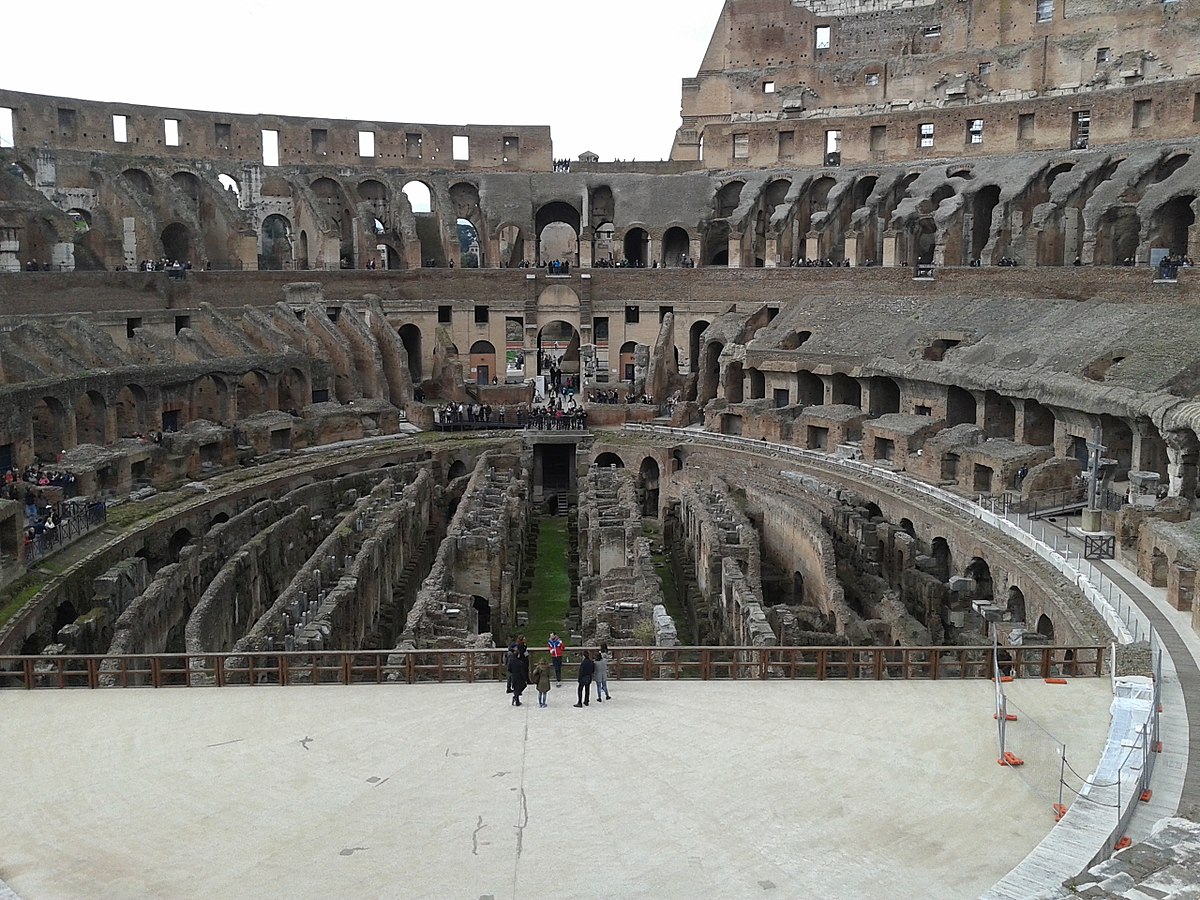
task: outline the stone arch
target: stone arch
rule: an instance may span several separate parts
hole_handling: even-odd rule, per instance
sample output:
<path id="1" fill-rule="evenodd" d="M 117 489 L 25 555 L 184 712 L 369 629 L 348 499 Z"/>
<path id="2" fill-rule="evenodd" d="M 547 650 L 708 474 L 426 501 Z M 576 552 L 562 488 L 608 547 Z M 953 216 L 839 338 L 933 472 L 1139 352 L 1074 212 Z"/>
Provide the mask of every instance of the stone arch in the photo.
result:
<path id="1" fill-rule="evenodd" d="M 1189 246 L 1191 230 L 1195 223 L 1195 193 L 1175 197 L 1163 204 L 1154 212 L 1152 220 L 1151 246 L 1165 249 L 1173 255 L 1187 255 Z"/>
<path id="2" fill-rule="evenodd" d="M 618 454 L 610 452 L 605 452 L 598 455 L 595 460 L 594 465 L 599 468 L 607 468 L 614 467 L 622 470 L 625 466 L 623 459 Z"/>
<path id="3" fill-rule="evenodd" d="M 831 377 L 831 395 L 832 403 L 861 407 L 862 403 L 861 386 L 857 379 L 842 373 L 834 373 Z"/>
<path id="4" fill-rule="evenodd" d="M 559 200 L 541 205 L 535 216 L 535 231 L 538 239 L 537 260 L 539 265 L 543 265 L 555 259 L 574 265 L 578 264 L 578 245 L 581 214 L 575 206 L 565 201 Z"/>
<path id="5" fill-rule="evenodd" d="M 711 325 L 707 320 L 700 320 L 693 323 L 689 329 L 689 372 L 695 373 L 699 371 L 703 332 Z"/>
<path id="6" fill-rule="evenodd" d="M 930 555 L 934 561 L 934 575 L 947 582 L 953 569 L 953 556 L 948 542 L 944 537 L 936 536 L 931 543 Z"/>
<path id="7" fill-rule="evenodd" d="M 1055 637 L 1055 628 L 1052 619 L 1046 614 L 1042 614 L 1037 621 L 1036 626 L 1036 632 L 1052 644 Z"/>
<path id="8" fill-rule="evenodd" d="M 615 198 L 610 185 L 601 185 L 591 190 L 589 194 L 590 226 L 594 231 L 605 223 L 610 223 L 615 220 Z"/>
<path id="9" fill-rule="evenodd" d="M 489 385 L 494 377 L 498 377 L 496 366 L 496 352 L 495 347 L 490 341 L 482 340 L 473 343 L 469 352 L 469 362 L 470 372 L 474 377 L 474 383 L 481 386 Z"/>
<path id="10" fill-rule="evenodd" d="M 748 368 L 746 372 L 749 384 L 749 400 L 760 400 L 765 399 L 765 376 L 763 372 L 756 368 Z"/>
<path id="11" fill-rule="evenodd" d="M 189 228 L 181 223 L 175 222 L 168 225 L 161 233 L 161 241 L 164 257 L 169 260 L 184 263 L 190 261 L 191 249 L 191 240 Z"/>
<path id="12" fill-rule="evenodd" d="M 309 404 L 311 400 L 311 393 L 305 373 L 299 369 L 294 367 L 284 371 L 280 376 L 278 390 L 280 408 L 286 411 L 299 411 Z"/>
<path id="13" fill-rule="evenodd" d="M 61 630 L 68 625 L 75 623 L 79 619 L 79 614 L 73 603 L 69 601 L 65 601 L 56 608 L 55 615 L 55 620 L 53 628 L 53 635 L 56 639 Z"/>
<path id="14" fill-rule="evenodd" d="M 1050 446 L 1054 445 L 1055 423 L 1055 418 L 1052 411 L 1034 399 L 1027 399 L 1024 403 L 1024 419 L 1023 442 L 1033 446 Z"/>
<path id="15" fill-rule="evenodd" d="M 168 544 L 167 550 L 168 560 L 169 563 L 178 563 L 181 551 L 193 540 L 193 536 L 188 528 L 180 528 L 174 532 Z"/>
<path id="16" fill-rule="evenodd" d="M 870 407 L 869 414 L 873 416 L 879 416 L 900 412 L 901 391 L 898 383 L 892 378 L 885 376 L 872 376 L 870 380 Z"/>
<path id="17" fill-rule="evenodd" d="M 946 414 L 946 422 L 949 427 L 962 424 L 976 424 L 977 414 L 977 406 L 974 396 L 968 391 L 955 385 L 950 385 L 947 389 Z"/>
<path id="18" fill-rule="evenodd" d="M 996 185 L 987 185 L 976 192 L 972 199 L 972 228 L 971 261 L 980 260 L 991 236 L 994 211 L 999 204 L 1001 189 Z"/>
<path id="19" fill-rule="evenodd" d="M 377 215 L 382 215 L 387 209 L 388 189 L 382 182 L 376 179 L 366 179 L 358 184 L 357 193 L 361 201 L 371 204 Z"/>
<path id="20" fill-rule="evenodd" d="M 1107 209 L 1098 223 L 1094 260 L 1096 264 L 1117 266 L 1136 261 L 1141 225 L 1141 221 L 1135 208 L 1131 206 L 1120 206 Z"/>
<path id="21" fill-rule="evenodd" d="M 500 266 L 507 268 L 514 268 L 519 266 L 524 259 L 525 251 L 525 242 L 523 230 L 515 224 L 507 223 L 498 227 L 496 236 L 499 244 L 500 260 Z"/>
<path id="22" fill-rule="evenodd" d="M 467 470 L 465 462 L 460 459 L 453 462 L 450 466 L 448 472 L 448 480 L 453 481 L 467 474 Z"/>
<path id="23" fill-rule="evenodd" d="M 719 188 L 714 197 L 715 218 L 727 218 L 732 215 L 740 204 L 741 194 L 745 186 L 745 182 L 740 180 L 734 180 L 723 185 Z"/>
<path id="24" fill-rule="evenodd" d="M 1016 434 L 1016 407 L 1012 400 L 992 390 L 987 390 L 984 397 L 984 417 L 983 428 L 989 437 L 1013 440 Z"/>
<path id="25" fill-rule="evenodd" d="M 121 177 L 126 184 L 138 193 L 148 196 L 153 196 L 154 192 L 153 187 L 153 182 L 147 173 L 143 170 L 135 168 L 125 169 L 121 174 Z"/>
<path id="26" fill-rule="evenodd" d="M 228 387 L 222 379 L 212 375 L 205 375 L 193 382 L 190 390 L 191 420 L 205 420 L 215 422 L 222 422 L 228 394 Z"/>
<path id="27" fill-rule="evenodd" d="M 55 397 L 43 397 L 36 401 L 31 412 L 31 423 L 33 450 L 35 457 L 41 461 L 50 462 L 56 461 L 61 453 L 69 448 L 66 443 L 67 437 L 65 426 L 67 414 L 63 404 Z"/>
<path id="28" fill-rule="evenodd" d="M 581 301 L 579 295 L 571 288 L 562 284 L 552 284 L 540 293 L 537 301 L 539 309 L 569 309 L 578 310 Z"/>
<path id="29" fill-rule="evenodd" d="M 1006 608 L 1009 614 L 1009 621 L 1016 623 L 1026 622 L 1026 600 L 1021 589 L 1014 585 L 1009 588 L 1006 601 Z"/>
<path id="30" fill-rule="evenodd" d="M 200 181 L 196 175 L 187 171 L 180 171 L 175 173 L 171 176 L 171 180 L 180 194 L 186 199 L 194 203 L 199 202 L 200 192 Z"/>
<path id="31" fill-rule="evenodd" d="M 236 404 L 238 419 L 246 418 L 267 411 L 270 407 L 268 400 L 268 387 L 267 380 L 262 373 L 255 371 L 249 371 L 244 374 L 236 386 Z"/>
<path id="32" fill-rule="evenodd" d="M 994 585 L 990 567 L 986 560 L 977 556 L 971 559 L 964 572 L 965 577 L 970 578 L 975 581 L 975 588 L 973 594 L 974 599 L 989 601 L 994 601 Z"/>
<path id="33" fill-rule="evenodd" d="M 650 236 L 646 229 L 641 227 L 631 227 L 625 231 L 622 243 L 623 253 L 623 259 L 632 267 L 644 268 L 650 264 L 649 256 Z"/>
<path id="34" fill-rule="evenodd" d="M 107 405 L 103 395 L 96 391 L 88 391 L 75 402 L 76 439 L 79 444 L 93 444 L 102 446 L 107 443 L 106 436 Z"/>
<path id="35" fill-rule="evenodd" d="M 731 404 L 741 404 L 744 399 L 743 363 L 735 359 L 727 366 L 725 385 L 725 400 Z"/>
<path id="36" fill-rule="evenodd" d="M 579 365 L 580 335 L 577 327 L 574 323 L 560 319 L 555 319 L 543 325 L 538 331 L 536 348 L 546 354 L 552 354 L 558 361 L 559 370 L 568 374 L 579 374 Z"/>
<path id="37" fill-rule="evenodd" d="M 909 518 L 901 518 L 899 525 L 901 531 L 915 539 L 916 537 L 916 532 L 914 524 Z"/>
<path id="38" fill-rule="evenodd" d="M 150 430 L 151 426 L 148 421 L 147 394 L 140 385 L 130 383 L 124 386 L 116 393 L 115 406 L 117 437 L 130 437 L 136 434 L 142 434 Z"/>
<path id="39" fill-rule="evenodd" d="M 801 370 L 796 373 L 797 393 L 797 404 L 804 406 L 818 406 L 824 404 L 824 384 L 820 377 L 807 370 Z"/>
<path id="40" fill-rule="evenodd" d="M 402 186 L 402 191 L 408 199 L 413 215 L 424 215 L 432 213 L 432 192 L 428 184 L 422 181 L 414 179 L 407 182 Z"/>
<path id="41" fill-rule="evenodd" d="M 728 221 L 724 220 L 718 220 L 710 223 L 705 235 L 705 264 L 713 266 L 728 266 L 730 262 L 729 253 L 729 245 L 731 233 Z"/>
<path id="42" fill-rule="evenodd" d="M 278 213 L 274 213 L 264 218 L 260 231 L 259 268 L 266 270 L 282 270 L 291 268 L 293 263 L 291 238 L 292 224 L 288 218 Z"/>
<path id="43" fill-rule="evenodd" d="M 460 216 L 456 220 L 456 235 L 458 246 L 458 259 L 457 263 L 460 268 L 480 268 L 483 264 L 483 243 L 480 237 L 480 233 L 471 220 Z"/>
<path id="44" fill-rule="evenodd" d="M 671 226 L 663 235 L 660 264 L 665 268 L 682 267 L 686 259 L 690 259 L 690 235 L 684 228 L 677 226 Z"/>
<path id="45" fill-rule="evenodd" d="M 641 488 L 643 503 L 642 515 L 648 518 L 659 518 L 659 494 L 660 472 L 659 465 L 655 457 L 647 456 L 643 458 L 639 470 L 639 484 Z"/>
<path id="46" fill-rule="evenodd" d="M 414 384 L 419 384 L 423 377 L 422 344 L 422 333 L 419 327 L 413 323 L 407 323 L 398 329 L 399 336 L 408 356 L 408 363 L 411 378 Z"/>

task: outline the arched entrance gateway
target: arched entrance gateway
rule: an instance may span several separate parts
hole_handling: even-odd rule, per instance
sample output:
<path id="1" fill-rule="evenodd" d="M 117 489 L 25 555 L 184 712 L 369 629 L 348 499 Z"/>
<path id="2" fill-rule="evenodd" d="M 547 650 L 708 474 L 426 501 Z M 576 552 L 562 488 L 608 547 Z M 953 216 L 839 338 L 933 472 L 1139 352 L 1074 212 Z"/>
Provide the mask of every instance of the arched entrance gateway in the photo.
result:
<path id="1" fill-rule="evenodd" d="M 579 261 L 579 236 L 581 215 L 578 209 L 565 201 L 556 201 L 543 206 L 538 210 L 535 220 L 535 230 L 538 237 L 538 250 L 536 262 L 538 266 L 543 266 L 555 260 L 577 266 Z"/>
<path id="2" fill-rule="evenodd" d="M 555 320 L 544 325 L 537 334 L 537 375 L 548 375 L 554 367 L 565 376 L 570 375 L 577 379 L 580 374 L 580 336 L 576 327 L 567 321 Z M 579 386 L 577 381 L 575 390 L 578 394 Z"/>

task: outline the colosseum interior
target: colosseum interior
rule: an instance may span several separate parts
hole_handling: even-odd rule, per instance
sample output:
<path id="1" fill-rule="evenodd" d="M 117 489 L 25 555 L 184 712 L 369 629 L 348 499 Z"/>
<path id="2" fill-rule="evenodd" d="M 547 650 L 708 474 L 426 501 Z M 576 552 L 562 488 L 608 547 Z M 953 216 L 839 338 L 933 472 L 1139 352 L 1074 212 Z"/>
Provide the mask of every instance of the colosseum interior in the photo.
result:
<path id="1" fill-rule="evenodd" d="M 1200 525 L 1193 518 L 1200 482 L 1200 283 L 1190 259 L 1200 255 L 1200 3 L 1079 0 L 728 0 L 696 76 L 686 78 L 669 161 L 555 160 L 549 127 L 453 126 L 214 113 L 0 91 L 0 372 L 0 676 L 52 682 L 58 659 L 95 659 L 92 687 L 152 680 L 123 661 L 185 653 L 192 686 L 248 680 L 247 657 L 356 650 L 393 664 L 412 651 L 504 648 L 523 630 L 540 647 L 547 621 L 574 647 L 903 648 L 1119 648 L 1134 675 L 1148 635 L 1086 586 L 993 521 L 1025 525 L 1039 544 L 1141 580 L 1191 625 L 1170 649 L 1181 658 L 1200 631 Z M 1200 741 L 1200 671 L 1177 657 L 1194 740 Z M 1200 809 L 1200 760 L 1189 770 L 1179 811 Z M 568 584 L 561 608 L 540 609 L 544 577 Z"/>

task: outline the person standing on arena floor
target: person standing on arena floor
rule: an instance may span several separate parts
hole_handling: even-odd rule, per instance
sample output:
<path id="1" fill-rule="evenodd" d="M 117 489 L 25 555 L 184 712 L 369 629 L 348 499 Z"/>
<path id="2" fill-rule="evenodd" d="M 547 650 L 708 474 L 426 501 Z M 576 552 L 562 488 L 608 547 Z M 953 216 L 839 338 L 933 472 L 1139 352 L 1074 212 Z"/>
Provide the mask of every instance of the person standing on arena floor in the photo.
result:
<path id="1" fill-rule="evenodd" d="M 558 686 L 562 686 L 562 660 L 564 649 L 564 643 L 554 631 L 549 636 L 548 643 L 548 647 L 555 674 L 555 680 Z"/>
<path id="2" fill-rule="evenodd" d="M 595 666 L 588 651 L 584 649 L 578 675 L 578 699 L 574 707 L 579 708 L 589 705 L 590 697 L 590 689 L 595 671 Z"/>
<path id="3" fill-rule="evenodd" d="M 605 699 L 611 700 L 607 685 L 607 666 L 611 658 L 606 641 L 602 642 L 596 655 L 594 676 L 596 697 L 598 703 Z"/>

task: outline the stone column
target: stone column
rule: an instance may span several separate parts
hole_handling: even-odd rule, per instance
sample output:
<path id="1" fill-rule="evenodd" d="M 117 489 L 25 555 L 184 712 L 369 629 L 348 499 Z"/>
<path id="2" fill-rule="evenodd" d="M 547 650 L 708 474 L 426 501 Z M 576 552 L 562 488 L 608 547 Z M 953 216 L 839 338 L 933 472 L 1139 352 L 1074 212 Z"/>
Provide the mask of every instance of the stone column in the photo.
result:
<path id="1" fill-rule="evenodd" d="M 856 232 L 848 232 L 845 237 L 844 245 L 845 247 L 845 256 L 850 262 L 851 267 L 858 267 L 860 258 L 859 249 L 859 234 Z"/>
<path id="2" fill-rule="evenodd" d="M 767 237 L 766 244 L 764 262 L 765 268 L 774 268 L 778 267 L 778 258 L 779 254 L 778 247 L 778 239 L 775 237 Z"/>
<path id="3" fill-rule="evenodd" d="M 1200 449 L 1196 437 L 1189 429 L 1168 432 L 1165 436 L 1167 445 L 1168 473 L 1170 480 L 1169 497 L 1181 497 L 1192 502 L 1196 497 L 1198 449 Z"/>
<path id="4" fill-rule="evenodd" d="M 806 235 L 806 251 L 805 255 L 807 259 L 813 260 L 821 258 L 820 237 L 819 232 L 813 231 L 809 231 Z"/>
<path id="5" fill-rule="evenodd" d="M 899 263 L 898 257 L 897 236 L 896 232 L 892 231 L 888 231 L 884 233 L 882 240 L 882 265 L 885 267 L 897 267 Z"/>
<path id="6" fill-rule="evenodd" d="M 743 266 L 742 255 L 742 234 L 731 234 L 728 241 L 728 266 L 731 268 L 739 268 Z"/>
<path id="7" fill-rule="evenodd" d="M 579 266 L 582 268 L 591 268 L 594 263 L 594 231 L 589 227 L 583 229 L 582 233 L 579 240 Z"/>
<path id="8" fill-rule="evenodd" d="M 699 238 L 694 238 L 689 240 L 689 255 L 692 261 L 698 266 L 702 264 L 701 256 L 702 250 L 701 242 Z"/>
<path id="9" fill-rule="evenodd" d="M 656 258 L 655 253 L 655 242 L 653 238 L 648 236 L 646 243 L 646 255 L 645 264 L 647 268 L 652 268 Z"/>

